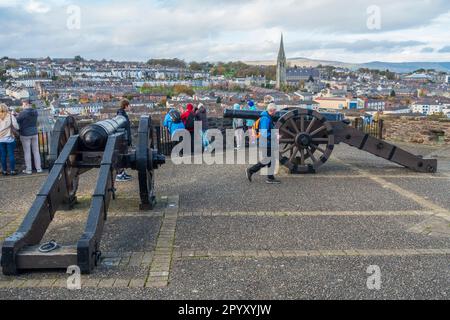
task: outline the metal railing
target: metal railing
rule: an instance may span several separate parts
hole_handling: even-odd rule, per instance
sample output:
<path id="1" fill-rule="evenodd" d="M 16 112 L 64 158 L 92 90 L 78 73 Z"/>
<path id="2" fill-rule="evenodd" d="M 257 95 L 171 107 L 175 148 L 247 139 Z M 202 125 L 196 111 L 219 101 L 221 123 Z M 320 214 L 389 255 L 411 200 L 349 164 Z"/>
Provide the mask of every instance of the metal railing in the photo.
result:
<path id="1" fill-rule="evenodd" d="M 50 150 L 50 135 L 48 132 L 44 131 L 39 131 L 38 134 L 39 150 L 41 157 L 42 168 L 44 169 L 48 169 L 49 167 L 48 157 Z"/>
<path id="2" fill-rule="evenodd" d="M 353 122 L 353 124 L 354 128 L 358 129 L 371 136 L 381 140 L 383 139 L 383 133 L 384 121 L 380 119 L 381 120 L 371 122 L 369 123 L 365 122 L 364 120 L 360 118 L 356 118 Z"/>

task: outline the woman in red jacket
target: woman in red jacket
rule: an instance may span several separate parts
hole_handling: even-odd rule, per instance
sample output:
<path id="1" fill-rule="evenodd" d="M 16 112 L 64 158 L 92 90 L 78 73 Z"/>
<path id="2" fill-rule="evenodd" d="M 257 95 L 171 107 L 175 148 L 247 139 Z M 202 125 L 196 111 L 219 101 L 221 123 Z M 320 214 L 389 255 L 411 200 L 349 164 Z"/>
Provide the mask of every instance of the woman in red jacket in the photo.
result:
<path id="1" fill-rule="evenodd" d="M 181 118 L 185 126 L 185 129 L 189 131 L 190 132 L 194 132 L 195 114 L 194 110 L 194 106 L 190 103 L 186 105 L 186 111 L 181 114 Z"/>
<path id="2" fill-rule="evenodd" d="M 186 111 L 182 113 L 181 118 L 185 126 L 185 129 L 190 132 L 191 140 L 191 153 L 194 153 L 194 138 L 195 114 L 194 107 L 190 102 L 186 107 Z"/>

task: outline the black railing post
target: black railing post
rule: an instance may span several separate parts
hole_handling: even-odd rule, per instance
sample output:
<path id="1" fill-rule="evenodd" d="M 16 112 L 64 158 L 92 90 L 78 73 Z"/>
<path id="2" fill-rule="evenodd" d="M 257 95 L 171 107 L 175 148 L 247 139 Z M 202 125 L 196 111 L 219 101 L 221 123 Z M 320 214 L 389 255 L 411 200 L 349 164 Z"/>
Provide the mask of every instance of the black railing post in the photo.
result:
<path id="1" fill-rule="evenodd" d="M 385 120 L 379 119 L 378 122 L 378 139 L 382 140 L 383 138 L 384 121 Z"/>

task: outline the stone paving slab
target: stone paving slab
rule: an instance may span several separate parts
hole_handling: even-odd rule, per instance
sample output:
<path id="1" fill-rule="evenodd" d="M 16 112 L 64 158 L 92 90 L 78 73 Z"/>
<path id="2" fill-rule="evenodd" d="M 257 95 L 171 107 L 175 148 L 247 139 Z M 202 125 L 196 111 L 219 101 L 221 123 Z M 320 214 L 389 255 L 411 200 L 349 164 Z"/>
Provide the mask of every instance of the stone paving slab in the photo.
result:
<path id="1" fill-rule="evenodd" d="M 401 179 L 385 178 L 390 182 L 394 183 L 399 186 L 407 190 L 415 193 L 443 207 L 448 210 L 450 210 L 450 178 L 439 180 L 423 179 L 419 180 L 411 178 L 399 178 Z M 448 196 L 444 196 L 445 193 Z"/>
<path id="2" fill-rule="evenodd" d="M 450 247 L 450 237 L 437 238 L 406 231 L 426 219 L 422 217 L 407 216 L 401 217 L 357 217 L 307 216 L 305 217 L 185 217 L 178 220 L 176 239 L 175 245 L 181 249 L 210 250 L 279 250 L 344 249 L 359 248 L 363 249 L 416 248 Z"/>

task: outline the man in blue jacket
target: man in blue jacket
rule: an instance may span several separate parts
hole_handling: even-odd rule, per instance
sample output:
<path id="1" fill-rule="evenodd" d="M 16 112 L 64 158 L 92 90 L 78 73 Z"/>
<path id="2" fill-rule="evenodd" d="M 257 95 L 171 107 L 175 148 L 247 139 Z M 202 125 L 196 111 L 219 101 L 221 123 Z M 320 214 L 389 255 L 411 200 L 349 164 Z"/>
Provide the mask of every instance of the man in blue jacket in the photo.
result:
<path id="1" fill-rule="evenodd" d="M 260 146 L 263 150 L 263 155 L 266 154 L 268 158 L 271 158 L 272 154 L 271 142 L 272 134 L 271 130 L 274 129 L 274 125 L 273 118 L 277 111 L 276 105 L 272 103 L 268 105 L 267 111 L 265 111 L 261 114 L 259 126 L 259 130 L 260 136 L 264 139 L 260 139 Z M 246 170 L 246 175 L 249 181 L 252 182 L 252 177 L 255 173 L 259 172 L 262 168 L 271 166 L 271 162 L 265 164 L 260 161 L 260 162 Z M 275 178 L 273 174 L 267 175 L 266 184 L 280 184 L 281 182 Z"/>

